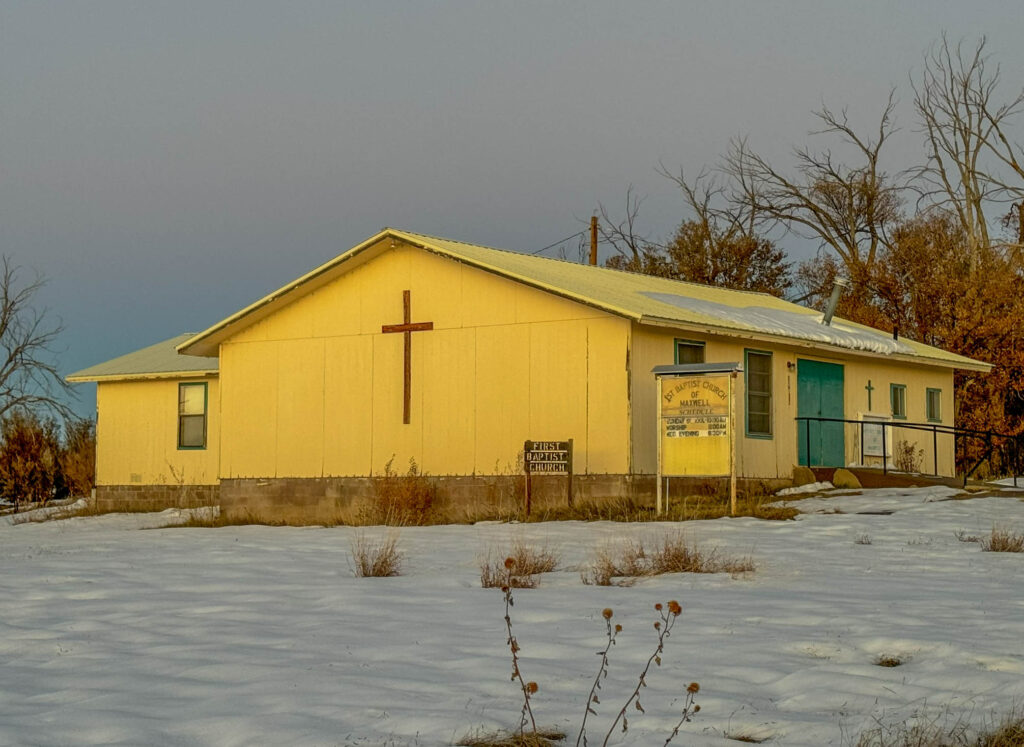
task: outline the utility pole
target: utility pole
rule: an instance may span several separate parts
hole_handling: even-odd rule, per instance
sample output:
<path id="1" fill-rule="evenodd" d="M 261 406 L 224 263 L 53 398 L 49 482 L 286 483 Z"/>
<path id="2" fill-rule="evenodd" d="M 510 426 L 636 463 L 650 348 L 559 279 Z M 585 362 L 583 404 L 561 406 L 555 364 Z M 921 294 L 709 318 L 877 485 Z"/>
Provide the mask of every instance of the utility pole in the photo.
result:
<path id="1" fill-rule="evenodd" d="M 596 215 L 591 217 L 590 224 L 590 265 L 597 266 L 598 227 L 598 219 Z"/>

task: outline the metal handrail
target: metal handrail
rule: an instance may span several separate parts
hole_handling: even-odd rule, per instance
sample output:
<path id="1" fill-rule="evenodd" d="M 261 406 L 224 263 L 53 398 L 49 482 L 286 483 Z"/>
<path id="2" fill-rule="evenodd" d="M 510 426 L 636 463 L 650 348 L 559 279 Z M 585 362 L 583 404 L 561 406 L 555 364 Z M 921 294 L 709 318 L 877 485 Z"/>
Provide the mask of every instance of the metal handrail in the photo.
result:
<path id="1" fill-rule="evenodd" d="M 939 434 L 954 436 L 954 453 L 957 438 L 972 438 L 985 440 L 986 448 L 981 458 L 976 461 L 972 467 L 964 472 L 963 481 L 965 486 L 968 479 L 991 455 L 995 446 L 992 439 L 1002 439 L 1012 445 L 1014 458 L 1010 460 L 1012 476 L 1016 488 L 1018 479 L 1017 468 L 1021 451 L 1021 444 L 1024 434 L 1008 434 L 995 431 L 964 428 L 937 423 L 921 423 L 887 420 L 860 420 L 814 416 L 795 416 L 796 422 L 804 421 L 808 466 L 810 466 L 810 422 L 829 422 L 854 424 L 860 426 L 860 464 L 864 464 L 864 426 L 882 426 L 882 463 L 883 475 L 888 472 L 886 428 L 901 428 L 929 432 L 933 434 L 933 474 L 939 477 L 937 459 L 937 439 Z"/>

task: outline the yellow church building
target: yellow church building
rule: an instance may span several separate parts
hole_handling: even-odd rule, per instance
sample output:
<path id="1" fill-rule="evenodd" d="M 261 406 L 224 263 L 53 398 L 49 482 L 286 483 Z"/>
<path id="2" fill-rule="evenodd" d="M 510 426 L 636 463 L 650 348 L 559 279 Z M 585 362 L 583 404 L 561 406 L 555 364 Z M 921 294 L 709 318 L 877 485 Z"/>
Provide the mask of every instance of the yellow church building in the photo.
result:
<path id="1" fill-rule="evenodd" d="M 69 382 L 97 381 L 97 497 L 171 503 L 186 490 L 192 497 L 235 504 L 251 500 L 341 500 L 391 463 L 401 470 L 412 459 L 452 495 L 469 495 L 477 485 L 522 475 L 525 440 L 573 440 L 574 493 L 581 498 L 653 495 L 658 464 L 658 391 L 652 369 L 667 364 L 736 363 L 734 465 L 741 479 L 787 480 L 796 464 L 842 466 L 877 459 L 856 426 L 816 427 L 810 439 L 802 415 L 870 422 L 888 419 L 952 426 L 954 370 L 988 371 L 989 365 L 838 318 L 824 325 L 821 313 L 768 295 L 674 281 L 387 229 L 200 333 L 182 335 L 75 373 Z M 928 472 L 954 473 L 954 437 L 907 430 L 900 438 L 928 442 Z"/>

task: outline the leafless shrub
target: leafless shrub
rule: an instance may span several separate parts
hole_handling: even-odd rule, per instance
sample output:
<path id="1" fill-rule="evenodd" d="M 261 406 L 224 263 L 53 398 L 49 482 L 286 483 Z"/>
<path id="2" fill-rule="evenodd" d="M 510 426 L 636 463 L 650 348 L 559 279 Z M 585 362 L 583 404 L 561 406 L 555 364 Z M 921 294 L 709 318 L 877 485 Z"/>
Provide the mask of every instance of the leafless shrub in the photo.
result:
<path id="1" fill-rule="evenodd" d="M 414 458 L 410 458 L 408 468 L 405 474 L 400 474 L 393 468 L 394 456 L 386 463 L 383 473 L 372 478 L 373 492 L 373 501 L 367 508 L 366 514 L 359 523 L 375 523 L 400 526 L 409 525 L 423 525 L 432 523 L 432 516 L 435 510 L 437 491 L 425 472 L 420 469 Z"/>
<path id="2" fill-rule="evenodd" d="M 914 444 L 908 441 L 898 441 L 894 446 L 893 464 L 896 470 L 911 473 L 920 473 L 924 457 L 924 452 L 923 448 L 916 448 Z"/>
<path id="3" fill-rule="evenodd" d="M 363 533 L 358 533 L 352 541 L 351 552 L 356 577 L 389 577 L 401 575 L 403 557 L 397 548 L 398 535 L 390 535 L 386 538 L 374 541 L 370 539 Z"/>
<path id="4" fill-rule="evenodd" d="M 1024 534 L 1014 532 L 1006 528 L 994 527 L 989 536 L 980 539 L 980 545 L 982 550 L 988 552 L 1001 552 L 1020 553 L 1024 552 Z"/>
<path id="5" fill-rule="evenodd" d="M 868 534 L 864 533 L 857 536 L 854 540 L 855 544 L 862 545 L 872 545 L 872 540 Z"/>
<path id="6" fill-rule="evenodd" d="M 981 540 L 980 536 L 968 534 L 963 528 L 955 532 L 956 539 L 961 542 L 970 543 L 979 543 Z"/>
<path id="7" fill-rule="evenodd" d="M 597 551 L 591 564 L 582 574 L 583 583 L 597 585 L 631 585 L 637 578 L 668 573 L 741 573 L 755 570 L 755 566 L 751 558 L 735 558 L 724 556 L 715 548 L 704 550 L 694 545 L 688 545 L 681 533 L 671 533 L 647 542 L 647 549 L 643 540 L 628 541 L 617 547 L 602 548 Z"/>
<path id="8" fill-rule="evenodd" d="M 558 562 L 558 554 L 544 546 L 539 548 L 516 541 L 509 553 L 497 554 L 490 549 L 481 561 L 480 568 L 481 587 L 486 588 L 497 588 L 509 585 L 513 588 L 535 588 L 539 583 L 537 575 L 555 570 Z M 505 564 L 509 557 L 513 560 L 511 574 Z"/>

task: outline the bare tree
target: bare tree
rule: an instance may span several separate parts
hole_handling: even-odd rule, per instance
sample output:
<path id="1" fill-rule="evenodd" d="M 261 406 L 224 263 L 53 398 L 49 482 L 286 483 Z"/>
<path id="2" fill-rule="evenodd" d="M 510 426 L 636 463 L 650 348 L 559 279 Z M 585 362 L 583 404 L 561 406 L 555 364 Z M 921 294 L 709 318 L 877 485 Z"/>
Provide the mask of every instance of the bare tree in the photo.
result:
<path id="1" fill-rule="evenodd" d="M 746 139 L 733 139 L 720 169 L 731 181 L 730 203 L 744 208 L 743 216 L 766 233 L 779 225 L 796 234 L 819 241 L 821 247 L 834 250 L 855 280 L 865 277 L 880 249 L 890 244 L 889 229 L 900 218 L 901 204 L 900 187 L 882 170 L 881 151 L 893 133 L 894 92 L 890 92 L 888 101 L 882 112 L 874 138 L 861 137 L 849 123 L 845 109 L 836 113 L 825 107 L 814 113 L 823 127 L 810 134 L 838 136 L 844 146 L 852 149 L 859 163 L 853 166 L 844 164 L 828 149 L 818 152 L 802 147 L 794 149 L 795 173 L 788 176 L 753 150 Z"/>
<path id="2" fill-rule="evenodd" d="M 695 282 L 726 288 L 759 291 L 781 296 L 791 287 L 790 263 L 785 261 L 785 254 L 767 239 L 756 234 L 746 205 L 731 205 L 725 198 L 726 190 L 710 172 L 703 171 L 691 183 L 682 171 L 677 175 L 670 173 L 662 164 L 659 173 L 676 183 L 693 218 L 682 221 L 673 236 L 664 243 L 655 242 L 637 231 L 639 208 L 642 199 L 634 195 L 631 187 L 627 189 L 625 217 L 613 221 L 604 205 L 599 206 L 603 222 L 599 222 L 601 236 L 618 252 L 606 261 L 606 266 L 665 278 Z"/>
<path id="3" fill-rule="evenodd" d="M 72 415 L 70 408 L 64 402 L 71 389 L 57 371 L 54 346 L 63 329 L 59 322 L 48 319 L 46 310 L 34 308 L 35 297 L 46 281 L 38 274 L 25 283 L 20 283 L 19 270 L 7 256 L 0 256 L 0 418 L 17 409 L 35 412 L 46 411 L 65 417 Z"/>
<path id="4" fill-rule="evenodd" d="M 1000 104 L 996 98 L 1000 80 L 1000 67 L 992 64 L 985 50 L 986 39 L 982 36 L 973 48 L 967 48 L 962 41 L 954 44 L 944 35 L 925 55 L 923 69 L 919 79 L 911 81 L 915 94 L 914 105 L 926 139 L 928 162 L 918 171 L 921 178 L 921 199 L 944 207 L 956 213 L 966 234 L 968 251 L 972 257 L 991 243 L 986 208 L 1024 199 L 1024 159 L 1020 145 L 1009 138 L 1008 128 L 1014 117 L 1024 111 L 1024 88 Z"/>
<path id="5" fill-rule="evenodd" d="M 603 203 L 599 203 L 599 214 L 598 229 L 600 241 L 610 245 L 618 255 L 613 257 L 610 266 L 620 269 L 626 269 L 634 271 L 642 271 L 643 259 L 657 244 L 638 232 L 637 222 L 641 203 L 645 198 L 635 194 L 633 184 L 627 186 L 624 214 L 621 220 L 613 219 L 610 212 Z"/>

